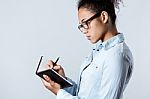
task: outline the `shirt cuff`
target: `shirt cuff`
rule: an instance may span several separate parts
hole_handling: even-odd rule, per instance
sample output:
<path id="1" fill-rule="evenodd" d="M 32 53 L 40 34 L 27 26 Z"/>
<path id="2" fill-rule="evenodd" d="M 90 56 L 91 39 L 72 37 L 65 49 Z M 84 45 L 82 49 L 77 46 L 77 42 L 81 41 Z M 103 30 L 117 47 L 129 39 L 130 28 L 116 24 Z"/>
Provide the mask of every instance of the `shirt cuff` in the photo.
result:
<path id="1" fill-rule="evenodd" d="M 65 91 L 66 90 L 60 89 L 59 90 L 57 93 L 56 99 L 62 99 L 60 98 L 64 95 Z"/>

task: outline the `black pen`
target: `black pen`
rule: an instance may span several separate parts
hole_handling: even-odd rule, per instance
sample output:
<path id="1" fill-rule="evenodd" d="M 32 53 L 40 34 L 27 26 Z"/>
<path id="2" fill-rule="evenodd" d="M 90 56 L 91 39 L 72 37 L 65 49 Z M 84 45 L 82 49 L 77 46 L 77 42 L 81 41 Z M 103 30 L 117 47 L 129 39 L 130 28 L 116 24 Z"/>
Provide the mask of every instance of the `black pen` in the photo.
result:
<path id="1" fill-rule="evenodd" d="M 58 57 L 54 63 L 53 65 L 54 67 L 57 63 L 60 57 Z"/>

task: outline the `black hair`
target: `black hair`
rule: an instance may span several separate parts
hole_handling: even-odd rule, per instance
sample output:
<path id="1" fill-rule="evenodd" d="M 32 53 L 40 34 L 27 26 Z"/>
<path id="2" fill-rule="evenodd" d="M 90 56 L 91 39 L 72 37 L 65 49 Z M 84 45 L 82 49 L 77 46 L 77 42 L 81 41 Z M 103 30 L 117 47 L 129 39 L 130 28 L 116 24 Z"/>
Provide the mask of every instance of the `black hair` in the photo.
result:
<path id="1" fill-rule="evenodd" d="M 119 9 L 119 4 L 123 1 L 121 0 L 79 0 L 78 5 L 78 10 L 81 8 L 86 8 L 90 11 L 94 13 L 97 13 L 102 11 L 106 11 L 110 17 L 112 24 L 115 24 L 116 18 L 115 7 Z"/>

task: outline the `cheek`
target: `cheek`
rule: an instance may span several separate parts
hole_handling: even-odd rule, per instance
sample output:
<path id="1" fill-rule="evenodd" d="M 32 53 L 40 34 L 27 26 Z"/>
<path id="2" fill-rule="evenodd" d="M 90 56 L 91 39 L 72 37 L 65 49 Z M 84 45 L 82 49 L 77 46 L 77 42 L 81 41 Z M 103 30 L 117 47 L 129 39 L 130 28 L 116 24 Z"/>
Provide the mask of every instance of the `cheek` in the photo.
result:
<path id="1" fill-rule="evenodd" d="M 102 25 L 101 24 L 97 22 L 98 23 L 93 24 L 93 28 L 92 29 L 93 35 L 97 36 L 101 35 L 103 28 L 102 30 Z"/>
<path id="2" fill-rule="evenodd" d="M 94 43 L 101 39 L 101 38 L 103 31 L 103 27 L 100 23 L 96 23 L 92 25 L 94 26 L 91 28 L 91 33 L 92 39 Z"/>

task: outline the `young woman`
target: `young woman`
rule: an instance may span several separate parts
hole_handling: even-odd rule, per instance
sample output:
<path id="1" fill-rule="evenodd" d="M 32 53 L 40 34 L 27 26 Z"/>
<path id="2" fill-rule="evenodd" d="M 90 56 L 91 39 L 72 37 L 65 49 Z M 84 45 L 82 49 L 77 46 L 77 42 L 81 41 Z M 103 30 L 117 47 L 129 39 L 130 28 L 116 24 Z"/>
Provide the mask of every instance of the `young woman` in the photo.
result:
<path id="1" fill-rule="evenodd" d="M 122 99 L 123 97 L 123 92 L 126 87 L 128 83 L 132 73 L 133 63 L 132 55 L 129 49 L 124 40 L 124 38 L 123 34 L 118 32 L 115 24 L 116 18 L 115 9 L 121 1 L 122 0 L 80 0 L 78 3 L 78 17 L 80 25 L 78 27 L 79 29 L 87 38 L 93 45 L 92 51 L 88 57 L 86 58 L 81 66 L 80 70 L 79 79 L 77 83 L 76 83 L 72 81 L 73 85 L 74 86 L 62 89 L 61 90 L 61 86 L 50 79 L 48 76 L 44 75 L 44 78 L 47 80 L 42 80 L 46 88 L 50 90 L 52 92 L 57 95 L 56 98 L 59 99 Z M 53 61 L 49 61 L 47 65 L 54 68 L 59 74 L 63 76 L 67 79 L 71 81 L 70 79 L 66 77 L 63 68 L 59 65 L 53 66 Z"/>

